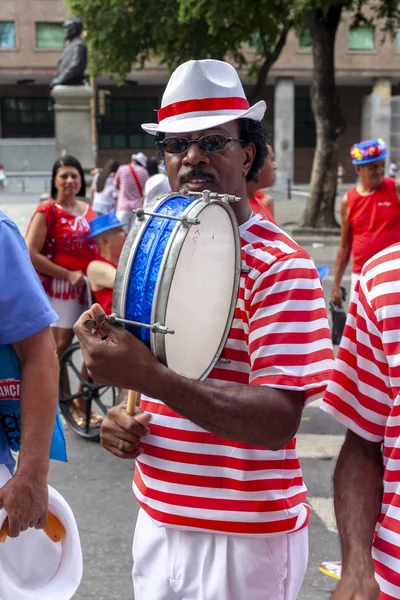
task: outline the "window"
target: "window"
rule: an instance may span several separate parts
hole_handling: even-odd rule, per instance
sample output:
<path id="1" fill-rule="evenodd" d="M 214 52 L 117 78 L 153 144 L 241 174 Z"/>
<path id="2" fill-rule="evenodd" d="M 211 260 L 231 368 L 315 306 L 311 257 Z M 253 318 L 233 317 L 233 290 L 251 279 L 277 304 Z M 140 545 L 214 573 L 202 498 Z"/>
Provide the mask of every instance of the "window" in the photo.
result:
<path id="1" fill-rule="evenodd" d="M 157 98 L 122 98 L 106 96 L 106 108 L 104 116 L 100 117 L 98 126 L 99 140 L 99 146 L 102 150 L 106 148 L 127 149 L 154 148 L 154 137 L 145 133 L 141 128 L 142 123 L 156 121 L 156 111 L 159 103 Z"/>
<path id="2" fill-rule="evenodd" d="M 316 143 L 316 135 L 314 118 L 310 99 L 307 97 L 295 97 L 295 148 L 314 148 Z"/>
<path id="3" fill-rule="evenodd" d="M 398 29 L 397 32 L 396 40 L 397 48 L 397 52 L 400 52 L 400 29 Z"/>
<path id="4" fill-rule="evenodd" d="M 371 26 L 361 26 L 359 27 L 354 27 L 350 28 L 349 37 L 349 50 L 370 51 L 375 49 L 375 27 Z"/>
<path id="5" fill-rule="evenodd" d="M 1 101 L 1 109 L 2 131 L 4 138 L 17 138 L 54 137 L 54 113 L 48 109 L 48 97 L 38 98 L 25 98 L 3 98 Z"/>
<path id="6" fill-rule="evenodd" d="M 257 50 L 259 48 L 260 44 L 260 34 L 257 32 L 252 35 L 250 40 L 249 43 L 249 48 L 253 50 Z"/>
<path id="7" fill-rule="evenodd" d="M 15 48 L 16 44 L 15 43 L 15 23 L 10 21 L 0 21 L 0 48 Z"/>
<path id="8" fill-rule="evenodd" d="M 311 51 L 313 46 L 312 39 L 309 29 L 305 29 L 301 34 L 299 38 L 299 46 L 300 50 L 307 51 Z"/>
<path id="9" fill-rule="evenodd" d="M 64 45 L 64 40 L 63 23 L 59 23 L 38 22 L 36 25 L 36 48 L 62 48 Z"/>

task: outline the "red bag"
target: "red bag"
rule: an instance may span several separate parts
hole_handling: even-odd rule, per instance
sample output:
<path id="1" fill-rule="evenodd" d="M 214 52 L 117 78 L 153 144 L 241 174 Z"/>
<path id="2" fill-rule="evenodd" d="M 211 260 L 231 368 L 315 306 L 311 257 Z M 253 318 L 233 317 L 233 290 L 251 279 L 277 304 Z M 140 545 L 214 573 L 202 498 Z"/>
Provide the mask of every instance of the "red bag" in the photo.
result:
<path id="1" fill-rule="evenodd" d="M 55 254 L 55 238 L 56 216 L 56 210 L 54 202 L 50 201 L 50 210 L 45 211 L 46 217 L 47 233 L 44 245 L 42 249 L 41 254 L 45 256 L 50 260 L 52 260 Z M 39 278 L 47 294 L 49 292 L 51 283 L 52 277 L 38 272 Z"/>
<path id="2" fill-rule="evenodd" d="M 131 164 L 127 165 L 129 166 L 131 173 L 135 181 L 139 191 L 140 194 L 143 198 L 143 190 L 138 178 L 136 174 L 134 169 Z"/>

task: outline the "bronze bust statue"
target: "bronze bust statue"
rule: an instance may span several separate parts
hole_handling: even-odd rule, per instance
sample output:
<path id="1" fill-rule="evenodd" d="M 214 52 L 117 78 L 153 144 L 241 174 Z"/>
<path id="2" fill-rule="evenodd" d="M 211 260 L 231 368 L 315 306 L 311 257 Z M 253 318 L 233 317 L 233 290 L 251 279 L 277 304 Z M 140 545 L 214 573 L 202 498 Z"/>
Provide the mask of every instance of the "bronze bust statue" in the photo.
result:
<path id="1" fill-rule="evenodd" d="M 83 24 L 81 19 L 77 18 L 69 18 L 64 23 L 64 39 L 66 42 L 66 46 L 59 61 L 57 74 L 50 84 L 51 89 L 57 85 L 83 85 L 84 81 L 84 74 L 87 64 L 87 47 L 81 38 L 81 34 L 83 29 Z"/>

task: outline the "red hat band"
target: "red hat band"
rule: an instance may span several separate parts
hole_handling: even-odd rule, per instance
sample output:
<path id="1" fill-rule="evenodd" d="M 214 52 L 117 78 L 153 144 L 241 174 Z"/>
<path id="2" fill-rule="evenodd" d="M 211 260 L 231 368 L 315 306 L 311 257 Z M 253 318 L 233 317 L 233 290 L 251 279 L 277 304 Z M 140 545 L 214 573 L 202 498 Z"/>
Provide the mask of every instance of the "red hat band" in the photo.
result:
<path id="1" fill-rule="evenodd" d="M 159 123 L 166 118 L 187 113 L 226 110 L 248 110 L 250 106 L 246 98 L 238 97 L 226 97 L 222 98 L 211 98 L 199 99 L 185 100 L 167 105 L 167 106 L 158 110 L 158 119 Z"/>

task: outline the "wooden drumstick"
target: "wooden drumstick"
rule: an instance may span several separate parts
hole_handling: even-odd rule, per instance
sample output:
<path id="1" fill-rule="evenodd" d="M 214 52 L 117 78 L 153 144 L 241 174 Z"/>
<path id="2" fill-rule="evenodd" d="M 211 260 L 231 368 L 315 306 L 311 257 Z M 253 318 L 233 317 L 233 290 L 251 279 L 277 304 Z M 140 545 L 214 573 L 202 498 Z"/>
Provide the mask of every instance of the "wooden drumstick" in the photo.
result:
<path id="1" fill-rule="evenodd" d="M 129 415 L 134 416 L 136 407 L 138 405 L 140 397 L 140 393 L 136 391 L 130 390 L 128 392 L 127 406 L 126 410 Z"/>

